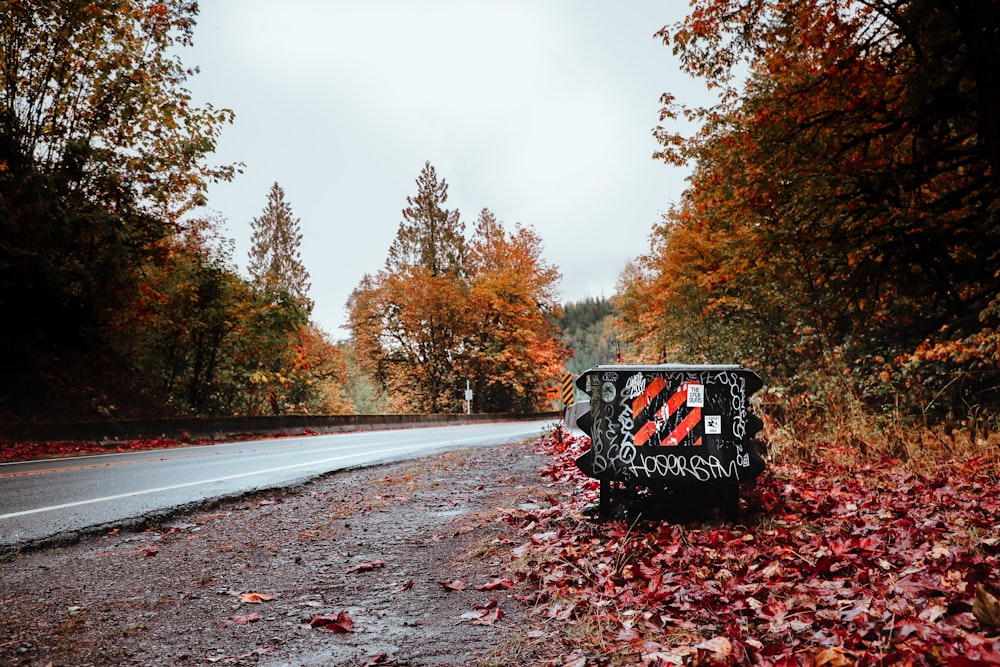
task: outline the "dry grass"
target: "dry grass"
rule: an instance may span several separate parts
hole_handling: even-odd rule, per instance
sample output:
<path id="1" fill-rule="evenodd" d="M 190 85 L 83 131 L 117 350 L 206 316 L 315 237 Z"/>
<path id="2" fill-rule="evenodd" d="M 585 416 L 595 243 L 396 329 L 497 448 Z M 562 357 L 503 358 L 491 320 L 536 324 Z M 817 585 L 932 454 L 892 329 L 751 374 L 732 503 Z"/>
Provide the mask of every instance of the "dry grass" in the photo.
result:
<path id="1" fill-rule="evenodd" d="M 858 400 L 849 395 L 826 400 L 821 420 L 817 420 L 814 409 L 805 417 L 790 409 L 780 421 L 769 415 L 764 415 L 765 428 L 761 437 L 767 444 L 771 460 L 794 463 L 830 463 L 844 467 L 889 459 L 914 472 L 929 473 L 944 461 L 982 458 L 984 467 L 996 478 L 1000 478 L 1000 430 L 994 419 L 981 412 L 955 423 L 928 425 L 906 419 L 894 410 L 874 415 Z"/>

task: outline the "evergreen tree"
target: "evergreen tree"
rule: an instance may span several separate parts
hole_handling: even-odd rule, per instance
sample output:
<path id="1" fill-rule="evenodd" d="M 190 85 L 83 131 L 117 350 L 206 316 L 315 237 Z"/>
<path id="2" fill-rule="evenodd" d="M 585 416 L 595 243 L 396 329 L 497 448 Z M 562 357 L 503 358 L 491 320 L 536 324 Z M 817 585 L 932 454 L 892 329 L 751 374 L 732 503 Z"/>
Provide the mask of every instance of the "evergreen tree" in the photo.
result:
<path id="1" fill-rule="evenodd" d="M 572 350 L 572 358 L 566 363 L 566 371 L 579 374 L 596 365 L 603 364 L 613 364 L 619 361 L 619 343 L 617 335 L 616 319 L 618 314 L 611 300 L 602 296 L 598 299 L 587 297 L 583 301 L 566 303 L 563 308 L 562 316 L 559 320 L 564 344 Z"/>
<path id="2" fill-rule="evenodd" d="M 402 212 L 403 218 L 387 257 L 386 268 L 391 272 L 397 273 L 415 267 L 426 268 L 434 278 L 452 273 L 460 276 L 464 270 L 465 256 L 464 224 L 460 221 L 459 212 L 446 210 L 448 184 L 442 178 L 439 182 L 435 168 L 426 162 L 417 180 L 418 190 L 416 196 L 407 197 L 408 206 Z"/>
<path id="3" fill-rule="evenodd" d="M 248 269 L 254 282 L 265 290 L 285 289 L 306 312 L 311 312 L 313 302 L 307 296 L 310 286 L 308 273 L 300 260 L 299 248 L 302 238 L 299 228 L 299 220 L 293 217 L 290 205 L 285 201 L 283 189 L 275 182 L 271 188 L 263 214 L 252 221 L 252 246 L 249 253 Z"/>

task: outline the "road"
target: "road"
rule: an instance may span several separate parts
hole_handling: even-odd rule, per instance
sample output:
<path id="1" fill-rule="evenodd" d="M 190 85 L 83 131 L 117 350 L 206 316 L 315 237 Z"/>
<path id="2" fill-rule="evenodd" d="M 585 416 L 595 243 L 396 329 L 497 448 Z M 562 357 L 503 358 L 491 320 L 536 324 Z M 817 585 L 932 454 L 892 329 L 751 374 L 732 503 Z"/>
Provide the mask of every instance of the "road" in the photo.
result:
<path id="1" fill-rule="evenodd" d="M 25 545 L 42 543 L 111 528 L 209 501 L 262 490 L 287 487 L 335 470 L 409 459 L 449 450 L 516 442 L 540 436 L 554 425 L 552 421 L 515 421 L 306 436 L 147 451 L 0 464 L 0 554 Z"/>

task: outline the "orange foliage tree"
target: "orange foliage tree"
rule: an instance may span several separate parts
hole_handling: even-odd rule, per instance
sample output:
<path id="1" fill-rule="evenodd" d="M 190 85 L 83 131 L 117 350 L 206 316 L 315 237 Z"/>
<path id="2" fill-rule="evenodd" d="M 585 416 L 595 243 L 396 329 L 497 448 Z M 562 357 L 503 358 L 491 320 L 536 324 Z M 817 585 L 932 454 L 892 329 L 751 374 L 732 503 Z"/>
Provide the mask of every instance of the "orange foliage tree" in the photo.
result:
<path id="1" fill-rule="evenodd" d="M 560 276 L 556 269 L 546 264 L 541 255 L 541 240 L 533 230 L 519 225 L 510 234 L 488 209 L 482 209 L 469 248 L 470 295 L 465 309 L 461 372 L 465 377 L 471 378 L 479 409 L 484 412 L 533 411 L 543 404 L 545 383 L 560 374 L 567 356 L 551 314 L 558 310 L 556 289 Z"/>
<path id="2" fill-rule="evenodd" d="M 542 261 L 540 239 L 531 230 L 520 227 L 511 235 L 484 209 L 471 240 L 467 242 L 458 212 L 446 209 L 447 185 L 428 162 L 418 177 L 418 195 L 410 197 L 383 271 L 365 276 L 348 301 L 349 325 L 358 361 L 403 409 L 418 412 L 461 412 L 467 380 L 474 384 L 476 410 L 485 412 L 528 411 L 543 407 L 543 384 L 557 376 L 565 353 L 548 316 L 555 308 L 555 286 L 560 276 Z"/>
<path id="3" fill-rule="evenodd" d="M 659 127 L 660 159 L 695 167 L 683 199 L 654 230 L 651 249 L 622 274 L 617 302 L 634 349 L 640 354 L 748 363 L 764 371 L 772 384 L 819 402 L 837 378 L 877 411 L 899 403 L 912 413 L 960 412 L 995 402 L 998 374 L 995 258 L 1000 254 L 998 172 L 998 90 L 994 74 L 1000 47 L 1000 9 L 990 1 L 856 2 L 849 0 L 701 0 L 683 23 L 661 32 L 691 74 L 704 78 L 720 94 L 718 105 L 691 109 L 664 95 L 663 121 L 690 118 L 700 125 L 693 138 Z"/>

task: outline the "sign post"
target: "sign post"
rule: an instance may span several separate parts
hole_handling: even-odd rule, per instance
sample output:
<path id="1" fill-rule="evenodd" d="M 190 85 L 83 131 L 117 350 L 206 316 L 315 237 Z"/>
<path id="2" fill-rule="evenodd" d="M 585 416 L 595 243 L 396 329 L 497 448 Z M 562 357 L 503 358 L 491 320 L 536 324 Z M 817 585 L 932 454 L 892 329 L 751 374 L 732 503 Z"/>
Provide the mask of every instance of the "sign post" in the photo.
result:
<path id="1" fill-rule="evenodd" d="M 469 381 L 467 378 L 467 384 L 465 392 L 466 410 L 466 414 L 471 414 L 471 402 L 473 397 L 473 393 L 470 387 Z"/>

